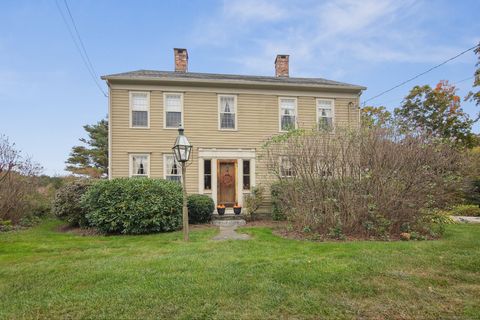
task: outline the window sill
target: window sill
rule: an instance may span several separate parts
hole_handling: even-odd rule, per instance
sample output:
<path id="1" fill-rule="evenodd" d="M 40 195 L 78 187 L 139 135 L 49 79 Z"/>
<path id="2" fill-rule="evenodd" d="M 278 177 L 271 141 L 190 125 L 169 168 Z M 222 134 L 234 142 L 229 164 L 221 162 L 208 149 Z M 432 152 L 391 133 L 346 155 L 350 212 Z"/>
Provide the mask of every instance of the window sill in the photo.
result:
<path id="1" fill-rule="evenodd" d="M 145 130 L 150 129 L 150 127 L 136 127 L 130 126 L 130 129 L 133 129 L 138 130 L 136 129 Z"/>
<path id="2" fill-rule="evenodd" d="M 218 131 L 221 131 L 234 132 L 238 131 L 238 129 L 220 129 L 219 127 Z"/>

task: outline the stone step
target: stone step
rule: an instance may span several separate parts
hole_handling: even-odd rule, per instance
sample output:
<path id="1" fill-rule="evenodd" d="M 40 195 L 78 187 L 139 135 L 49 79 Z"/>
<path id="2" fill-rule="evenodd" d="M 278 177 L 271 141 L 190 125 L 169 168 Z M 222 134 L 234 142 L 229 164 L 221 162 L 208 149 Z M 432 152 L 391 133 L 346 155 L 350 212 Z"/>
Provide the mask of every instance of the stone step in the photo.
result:
<path id="1" fill-rule="evenodd" d="M 236 219 L 234 220 L 213 220 L 212 223 L 214 225 L 222 227 L 233 227 L 246 225 L 246 221 L 243 219 Z"/>
<path id="2" fill-rule="evenodd" d="M 245 219 L 245 215 L 241 214 L 240 215 L 236 215 L 232 213 L 226 213 L 223 215 L 219 215 L 215 213 L 212 216 L 212 220 L 243 220 Z"/>

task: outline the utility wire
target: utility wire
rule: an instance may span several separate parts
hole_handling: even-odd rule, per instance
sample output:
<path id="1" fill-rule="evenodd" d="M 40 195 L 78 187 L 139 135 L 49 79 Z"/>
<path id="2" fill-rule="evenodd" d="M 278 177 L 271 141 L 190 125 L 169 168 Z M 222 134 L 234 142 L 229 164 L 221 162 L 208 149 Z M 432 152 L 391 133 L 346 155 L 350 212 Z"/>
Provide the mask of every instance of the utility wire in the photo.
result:
<path id="1" fill-rule="evenodd" d="M 56 6 L 60 13 L 75 46 L 82 59 L 83 62 L 87 70 L 95 84 L 104 96 L 107 97 L 109 96 L 107 94 L 101 86 L 98 80 L 98 75 L 95 70 L 86 50 L 81 37 L 79 33 L 72 15 L 66 0 L 63 1 L 65 5 L 75 32 L 78 38 L 76 38 L 72 29 L 66 18 L 64 13 L 60 6 L 58 0 L 55 0 Z"/>
<path id="2" fill-rule="evenodd" d="M 476 45 L 474 46 L 461 52 L 453 57 L 450 58 L 435 66 L 430 68 L 422 73 L 418 74 L 413 77 L 406 80 L 395 86 L 376 95 L 364 101 L 363 104 L 365 107 L 366 102 L 370 101 L 379 97 L 401 86 L 418 78 L 423 75 L 427 74 L 433 70 L 438 68 L 468 52 L 475 49 L 480 46 L 480 45 Z"/>
<path id="3" fill-rule="evenodd" d="M 403 98 L 394 98 L 396 99 L 392 99 L 385 101 L 379 105 L 384 105 L 395 101 L 399 104 L 405 99 Z M 450 84 L 453 86 L 455 85 L 469 80 L 475 78 L 475 76 L 470 76 L 470 77 L 462 79 L 463 80 L 456 81 Z"/>

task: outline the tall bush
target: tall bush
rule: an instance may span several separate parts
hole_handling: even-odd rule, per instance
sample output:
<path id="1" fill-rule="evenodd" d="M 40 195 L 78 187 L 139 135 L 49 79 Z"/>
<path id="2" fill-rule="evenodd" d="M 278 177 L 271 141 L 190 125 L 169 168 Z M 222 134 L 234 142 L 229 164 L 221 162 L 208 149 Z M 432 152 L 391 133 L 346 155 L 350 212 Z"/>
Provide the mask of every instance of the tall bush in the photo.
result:
<path id="1" fill-rule="evenodd" d="M 135 178 L 121 178 L 109 180 L 100 180 L 90 187 L 82 199 L 82 205 L 87 211 L 87 218 L 90 224 L 103 232 L 110 233 L 139 234 L 177 230 L 182 224 L 182 187 L 178 183 L 161 179 Z"/>
<path id="2" fill-rule="evenodd" d="M 55 216 L 67 222 L 72 226 L 77 226 L 84 227 L 88 226 L 88 221 L 86 217 L 86 211 L 81 204 L 81 198 L 92 184 L 92 182 L 88 180 L 79 180 L 62 186 L 56 193 L 52 205 L 52 211 Z"/>
<path id="3" fill-rule="evenodd" d="M 398 233 L 406 226 L 413 227 L 423 221 L 422 217 L 429 209 L 442 208 L 454 200 L 460 179 L 461 170 L 464 166 L 461 152 L 428 136 L 400 134 L 394 129 L 371 129 L 359 131 L 348 131 L 337 128 L 335 133 L 315 130 L 297 130 L 273 138 L 265 144 L 266 159 L 270 170 L 282 183 L 277 197 L 282 211 L 300 229 L 307 228 L 324 234 L 337 233 L 382 237 Z"/>

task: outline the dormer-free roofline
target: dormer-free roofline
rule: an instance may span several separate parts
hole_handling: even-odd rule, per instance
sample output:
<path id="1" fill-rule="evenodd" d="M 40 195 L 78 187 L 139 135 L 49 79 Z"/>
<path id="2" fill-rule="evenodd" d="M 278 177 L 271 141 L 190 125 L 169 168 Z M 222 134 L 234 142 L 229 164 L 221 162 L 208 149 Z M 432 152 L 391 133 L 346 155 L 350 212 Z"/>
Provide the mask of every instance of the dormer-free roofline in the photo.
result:
<path id="1" fill-rule="evenodd" d="M 143 83 L 160 84 L 209 85 L 214 84 L 228 86 L 248 86 L 278 88 L 318 89 L 333 89 L 343 91 L 363 91 L 367 87 L 318 78 L 273 77 L 265 76 L 237 75 L 229 74 L 196 73 L 190 72 L 183 73 L 168 71 L 138 70 L 136 71 L 102 76 L 101 79 L 105 80 L 110 83 Z"/>

